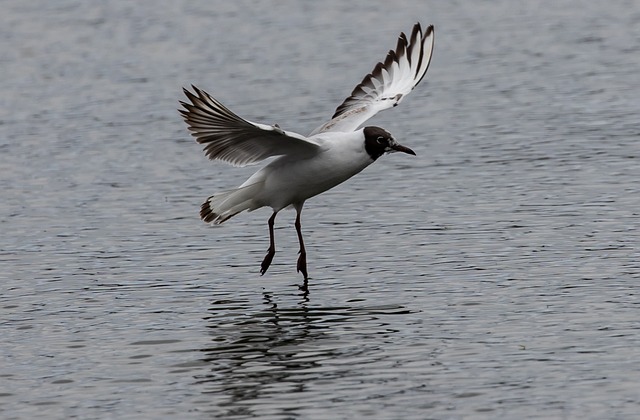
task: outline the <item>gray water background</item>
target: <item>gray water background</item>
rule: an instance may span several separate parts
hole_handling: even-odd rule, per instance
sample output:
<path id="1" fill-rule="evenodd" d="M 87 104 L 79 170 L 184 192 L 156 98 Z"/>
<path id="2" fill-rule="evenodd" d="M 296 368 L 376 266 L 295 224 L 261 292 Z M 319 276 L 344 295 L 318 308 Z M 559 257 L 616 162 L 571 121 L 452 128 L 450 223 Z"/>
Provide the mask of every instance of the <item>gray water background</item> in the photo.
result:
<path id="1" fill-rule="evenodd" d="M 3 0 L 0 18 L 0 418 L 315 418 L 637 418 L 640 408 L 639 214 L 640 210 L 640 2 L 632 1 L 337 2 Z M 436 26 L 436 50 L 427 78 L 400 106 L 377 116 L 371 123 L 385 127 L 419 156 L 387 155 L 354 179 L 307 203 L 303 216 L 311 280 L 308 296 L 297 290 L 302 278 L 294 271 L 297 248 L 292 212 L 281 212 L 277 225 L 278 253 L 267 275 L 259 277 L 259 264 L 268 245 L 266 209 L 239 216 L 220 227 L 208 227 L 198 219 L 199 204 L 210 194 L 241 184 L 256 168 L 235 168 L 206 160 L 177 113 L 182 87 L 194 83 L 246 118 L 305 133 L 320 125 L 416 20 Z"/>

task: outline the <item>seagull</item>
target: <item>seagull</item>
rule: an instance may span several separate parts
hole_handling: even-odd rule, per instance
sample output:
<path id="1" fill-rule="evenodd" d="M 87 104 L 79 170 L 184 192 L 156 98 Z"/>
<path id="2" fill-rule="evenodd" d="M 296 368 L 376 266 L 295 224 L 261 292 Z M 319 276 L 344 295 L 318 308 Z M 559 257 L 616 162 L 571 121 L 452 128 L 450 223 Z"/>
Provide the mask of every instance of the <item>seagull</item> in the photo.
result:
<path id="1" fill-rule="evenodd" d="M 220 224 L 243 211 L 252 211 L 262 207 L 271 207 L 273 212 L 268 222 L 270 240 L 268 250 L 261 264 L 261 275 L 265 274 L 272 262 L 276 251 L 274 229 L 276 215 L 284 208 L 296 209 L 295 226 L 299 243 L 299 254 L 296 270 L 304 276 L 305 288 L 308 280 L 306 253 L 301 227 L 301 213 L 305 201 L 338 185 L 360 172 L 386 153 L 401 152 L 415 156 L 414 151 L 402 145 L 385 129 L 375 126 L 367 126 L 360 128 L 362 124 L 382 110 L 397 106 L 420 82 L 428 71 L 434 44 L 434 29 L 432 25 L 423 30 L 420 24 L 416 22 L 409 37 L 400 33 L 395 50 L 390 50 L 383 62 L 379 62 L 336 110 L 331 119 L 314 130 L 307 136 L 281 129 L 277 124 L 269 125 L 249 121 L 237 115 L 204 91 L 192 85 L 193 92 L 183 89 L 190 103 L 179 101 L 183 108 L 179 110 L 195 140 L 204 146 L 204 151 L 209 160 L 219 160 L 235 166 L 246 166 L 272 157 L 276 158 L 253 174 L 239 187 L 212 195 L 201 205 L 200 216 L 205 223 Z"/>

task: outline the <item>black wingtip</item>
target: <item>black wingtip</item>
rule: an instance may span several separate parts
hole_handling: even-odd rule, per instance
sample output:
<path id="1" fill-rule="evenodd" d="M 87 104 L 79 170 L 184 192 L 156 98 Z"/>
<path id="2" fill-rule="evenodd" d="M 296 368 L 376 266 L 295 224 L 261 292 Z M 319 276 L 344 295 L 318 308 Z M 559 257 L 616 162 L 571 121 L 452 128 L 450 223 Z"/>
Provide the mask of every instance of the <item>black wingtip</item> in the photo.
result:
<path id="1" fill-rule="evenodd" d="M 423 41 L 430 36 L 431 36 L 434 31 L 434 25 L 432 24 L 428 25 L 424 31 L 422 30 L 422 26 L 420 22 L 417 22 L 413 27 L 410 39 L 413 39 L 418 33 L 422 34 L 421 40 Z"/>
<path id="2" fill-rule="evenodd" d="M 194 85 L 192 83 L 190 87 L 192 91 L 185 87 L 183 87 L 183 92 L 189 99 L 196 98 L 203 98 L 203 91 Z"/>

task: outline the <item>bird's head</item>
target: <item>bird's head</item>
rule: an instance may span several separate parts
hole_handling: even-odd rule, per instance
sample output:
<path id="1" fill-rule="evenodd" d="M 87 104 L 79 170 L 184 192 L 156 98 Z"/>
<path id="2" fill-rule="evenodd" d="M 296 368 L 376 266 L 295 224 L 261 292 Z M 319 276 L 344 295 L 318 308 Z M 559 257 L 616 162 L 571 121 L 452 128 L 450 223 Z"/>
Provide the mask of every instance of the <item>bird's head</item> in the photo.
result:
<path id="1" fill-rule="evenodd" d="M 370 126 L 366 126 L 363 131 L 365 138 L 365 149 L 374 161 L 385 153 L 402 152 L 416 156 L 414 151 L 407 147 L 403 146 L 396 142 L 396 141 L 390 133 L 380 127 Z"/>

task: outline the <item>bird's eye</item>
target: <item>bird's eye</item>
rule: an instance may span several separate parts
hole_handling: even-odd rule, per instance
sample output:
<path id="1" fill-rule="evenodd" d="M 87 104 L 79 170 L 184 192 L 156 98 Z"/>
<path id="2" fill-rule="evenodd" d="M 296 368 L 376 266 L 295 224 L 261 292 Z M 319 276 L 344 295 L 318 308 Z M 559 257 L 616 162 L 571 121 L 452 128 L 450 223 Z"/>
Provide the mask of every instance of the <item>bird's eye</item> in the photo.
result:
<path id="1" fill-rule="evenodd" d="M 376 138 L 376 140 L 377 144 L 381 145 L 384 144 L 384 139 L 385 141 L 384 137 L 380 136 Z"/>

